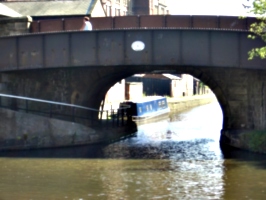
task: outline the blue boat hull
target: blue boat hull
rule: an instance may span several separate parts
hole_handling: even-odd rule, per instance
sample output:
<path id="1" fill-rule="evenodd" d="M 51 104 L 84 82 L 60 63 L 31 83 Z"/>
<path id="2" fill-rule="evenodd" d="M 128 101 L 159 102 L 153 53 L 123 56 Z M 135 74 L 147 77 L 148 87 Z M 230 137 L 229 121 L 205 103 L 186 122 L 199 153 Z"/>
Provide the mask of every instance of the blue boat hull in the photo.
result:
<path id="1" fill-rule="evenodd" d="M 153 97 L 146 97 L 142 99 L 140 99 L 136 101 L 126 101 L 120 104 L 121 107 L 128 107 L 126 110 L 127 114 L 130 119 L 131 116 L 132 121 L 133 121 L 138 125 L 160 121 L 164 120 L 169 119 L 169 116 L 170 110 L 168 106 L 167 101 L 165 97 L 155 96 L 151 96 Z"/>

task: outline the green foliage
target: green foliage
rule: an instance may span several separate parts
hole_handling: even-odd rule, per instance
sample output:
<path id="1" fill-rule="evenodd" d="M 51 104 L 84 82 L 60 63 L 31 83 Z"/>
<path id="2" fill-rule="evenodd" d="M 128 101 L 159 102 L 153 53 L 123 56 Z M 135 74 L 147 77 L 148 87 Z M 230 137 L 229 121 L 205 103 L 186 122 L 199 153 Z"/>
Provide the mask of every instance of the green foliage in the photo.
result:
<path id="1" fill-rule="evenodd" d="M 254 0 L 253 3 L 253 7 L 252 12 L 255 14 L 257 14 L 261 16 L 265 15 L 266 11 L 266 0 Z"/>
<path id="2" fill-rule="evenodd" d="M 251 24 L 250 29 L 250 30 L 253 34 L 248 36 L 248 38 L 253 39 L 260 37 L 265 43 L 266 41 L 266 0 L 254 0 L 252 10 L 249 12 L 254 14 L 257 16 L 258 22 Z M 259 57 L 262 59 L 266 59 L 266 46 L 258 48 L 254 48 L 248 52 L 249 57 L 247 58 L 250 60 L 254 58 L 255 57 Z"/>
<path id="3" fill-rule="evenodd" d="M 248 148 L 253 151 L 256 152 L 262 152 L 266 153 L 266 131 L 249 131 L 251 132 L 247 132 L 242 135 L 242 142 L 246 144 L 247 144 Z"/>

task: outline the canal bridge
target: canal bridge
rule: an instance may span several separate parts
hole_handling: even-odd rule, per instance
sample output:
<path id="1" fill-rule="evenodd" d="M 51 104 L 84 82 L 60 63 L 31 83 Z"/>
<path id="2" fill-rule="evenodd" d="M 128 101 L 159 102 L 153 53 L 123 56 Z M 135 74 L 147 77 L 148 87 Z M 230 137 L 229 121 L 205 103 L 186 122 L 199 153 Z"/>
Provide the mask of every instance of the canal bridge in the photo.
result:
<path id="1" fill-rule="evenodd" d="M 222 133 L 224 142 L 237 146 L 236 137 L 241 133 L 249 131 L 266 131 L 266 69 L 265 62 L 259 59 L 249 60 L 247 52 L 252 48 L 264 46 L 263 42 L 258 38 L 254 40 L 248 39 L 249 32 L 247 27 L 255 20 L 251 18 L 241 19 L 230 17 L 204 16 L 131 16 L 130 17 L 104 18 L 94 19 L 94 31 L 65 30 L 53 32 L 36 32 L 29 34 L 13 36 L 1 37 L 0 42 L 1 51 L 0 56 L 1 86 L 1 93 L 61 102 L 94 108 L 98 108 L 103 100 L 108 89 L 115 83 L 134 74 L 145 73 L 184 73 L 189 74 L 199 79 L 211 88 L 220 103 L 224 115 Z M 38 30 L 42 29 L 34 27 Z"/>

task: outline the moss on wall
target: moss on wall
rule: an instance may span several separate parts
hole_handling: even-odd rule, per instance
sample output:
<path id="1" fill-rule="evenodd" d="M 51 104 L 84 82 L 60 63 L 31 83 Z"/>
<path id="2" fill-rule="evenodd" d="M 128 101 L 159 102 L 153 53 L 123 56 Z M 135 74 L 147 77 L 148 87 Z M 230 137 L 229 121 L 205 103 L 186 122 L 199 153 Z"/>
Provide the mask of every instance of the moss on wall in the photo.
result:
<path id="1" fill-rule="evenodd" d="M 240 139 L 242 144 L 246 144 L 246 147 L 251 151 L 263 153 L 266 153 L 266 131 L 259 131 L 253 130 L 255 131 L 246 132 L 240 135 Z"/>

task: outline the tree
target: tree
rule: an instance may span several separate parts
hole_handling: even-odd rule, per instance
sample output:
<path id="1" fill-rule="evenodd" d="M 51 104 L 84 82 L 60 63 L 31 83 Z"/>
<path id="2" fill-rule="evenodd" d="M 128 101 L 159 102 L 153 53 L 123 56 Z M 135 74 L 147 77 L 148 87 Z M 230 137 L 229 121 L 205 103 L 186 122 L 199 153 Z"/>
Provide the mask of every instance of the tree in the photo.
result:
<path id="1" fill-rule="evenodd" d="M 253 3 L 253 7 L 250 12 L 251 13 L 255 14 L 258 21 L 252 24 L 251 23 L 250 30 L 253 34 L 248 36 L 249 38 L 254 39 L 258 37 L 260 37 L 265 43 L 266 41 L 266 0 L 254 0 Z M 254 48 L 248 52 L 249 57 L 248 59 L 250 60 L 254 58 L 255 57 L 259 57 L 262 59 L 266 59 L 266 46 L 258 48 Z"/>

